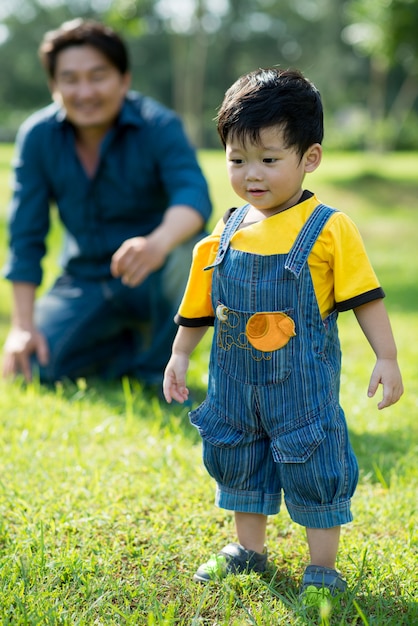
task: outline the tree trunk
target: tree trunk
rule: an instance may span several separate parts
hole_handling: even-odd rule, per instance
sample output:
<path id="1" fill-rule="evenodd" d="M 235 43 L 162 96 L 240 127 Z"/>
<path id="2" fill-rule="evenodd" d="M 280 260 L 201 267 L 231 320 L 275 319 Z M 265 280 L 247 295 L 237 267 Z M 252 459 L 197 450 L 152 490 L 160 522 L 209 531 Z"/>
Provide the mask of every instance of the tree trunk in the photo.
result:
<path id="1" fill-rule="evenodd" d="M 195 19 L 196 25 L 194 32 L 187 34 L 174 33 L 171 35 L 172 47 L 173 81 L 173 94 L 174 108 L 183 118 L 187 132 L 191 140 L 197 147 L 201 147 L 203 143 L 204 84 L 206 70 L 208 46 L 208 35 L 201 26 L 201 18 L 203 8 L 200 0 L 196 9 Z"/>

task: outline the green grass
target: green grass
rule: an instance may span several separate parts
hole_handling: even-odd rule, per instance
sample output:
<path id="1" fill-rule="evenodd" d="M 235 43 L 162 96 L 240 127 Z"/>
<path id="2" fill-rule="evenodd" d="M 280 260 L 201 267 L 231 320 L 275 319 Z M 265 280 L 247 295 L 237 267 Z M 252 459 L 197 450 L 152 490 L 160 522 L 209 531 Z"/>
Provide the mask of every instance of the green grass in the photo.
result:
<path id="1" fill-rule="evenodd" d="M 297 589 L 307 558 L 304 530 L 291 522 L 286 510 L 269 520 L 268 539 L 271 563 L 267 574 L 230 577 L 218 585 L 198 586 L 190 580 L 195 569 L 208 556 L 234 538 L 232 516 L 213 507 L 214 484 L 202 467 L 200 440 L 188 422 L 187 409 L 180 406 L 170 407 L 146 394 L 134 380 L 105 385 L 95 381 L 59 385 L 54 389 L 0 382 L 0 513 L 0 625 L 157 625 L 162 626 L 325 625 L 409 626 L 418 622 L 417 589 L 418 390 L 417 377 L 418 348 L 417 239 L 416 215 L 418 155 L 342 155 L 328 154 L 320 170 L 305 181 L 326 202 L 347 211 L 358 224 L 387 295 L 387 304 L 398 343 L 406 393 L 398 404 L 380 413 L 365 393 L 374 358 L 351 313 L 340 315 L 340 332 L 344 352 L 342 398 L 361 471 L 359 486 L 353 501 L 354 522 L 343 529 L 338 566 L 349 581 L 350 596 L 336 608 L 307 611 L 297 603 Z M 217 214 L 237 202 L 228 186 L 221 152 L 201 153 L 202 164 L 210 181 Z M 197 398 L 204 394 L 209 336 L 194 356 L 189 380 Z M 6 203 L 10 149 L 0 148 L 0 205 Z M 9 289 L 3 280 L 0 293 L 0 335 L 4 338 L 10 306 Z M 53 276 L 56 264 L 52 254 L 46 262 L 47 275 Z M 51 248 L 57 248 L 58 228 L 51 239 Z M 0 226 L 4 238 L 4 217 Z"/>

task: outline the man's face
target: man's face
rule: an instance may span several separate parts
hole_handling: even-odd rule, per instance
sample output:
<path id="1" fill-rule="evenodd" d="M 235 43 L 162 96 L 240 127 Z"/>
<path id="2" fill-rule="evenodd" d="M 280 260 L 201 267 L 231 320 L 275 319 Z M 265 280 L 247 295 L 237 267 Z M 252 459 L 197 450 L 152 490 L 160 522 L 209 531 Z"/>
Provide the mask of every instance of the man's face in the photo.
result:
<path id="1" fill-rule="evenodd" d="M 50 82 L 50 87 L 54 100 L 60 103 L 65 110 L 69 121 L 81 131 L 87 129 L 106 130 L 112 126 L 118 114 L 125 96 L 130 86 L 130 74 L 122 75 L 98 49 L 88 45 L 83 45 L 66 48 L 58 54 L 54 79 Z"/>

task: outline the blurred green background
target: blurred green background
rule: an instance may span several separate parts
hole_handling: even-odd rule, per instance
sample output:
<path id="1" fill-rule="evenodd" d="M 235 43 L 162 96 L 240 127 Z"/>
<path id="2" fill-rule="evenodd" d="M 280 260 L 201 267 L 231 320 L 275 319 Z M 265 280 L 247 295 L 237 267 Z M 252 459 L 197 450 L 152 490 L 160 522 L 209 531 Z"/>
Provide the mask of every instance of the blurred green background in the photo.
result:
<path id="1" fill-rule="evenodd" d="M 193 142 L 200 148 L 219 147 L 213 120 L 226 88 L 241 74 L 254 69 L 267 66 L 298 67 L 316 84 L 323 96 L 326 113 L 326 147 L 340 149 L 413 150 L 418 147 L 418 0 L 0 0 L 0 141 L 13 141 L 17 127 L 28 113 L 48 103 L 50 99 L 44 76 L 37 57 L 38 46 L 45 31 L 55 28 L 65 20 L 80 16 L 98 18 L 117 28 L 126 39 L 130 50 L 135 87 L 172 107 L 182 115 Z"/>
<path id="2" fill-rule="evenodd" d="M 340 560 L 351 584 L 362 584 L 356 601 L 335 612 L 332 623 L 386 626 L 417 624 L 413 570 L 416 560 L 417 351 L 418 305 L 417 269 L 418 131 L 418 0 L 0 0 L 0 268 L 7 248 L 6 215 L 14 140 L 17 128 L 27 115 L 51 101 L 36 53 L 44 32 L 76 16 L 99 18 L 117 28 L 128 41 L 135 87 L 175 109 L 183 118 L 209 183 L 215 208 L 211 224 L 229 207 L 239 203 L 227 180 L 224 155 L 216 135 L 214 117 L 226 89 L 242 73 L 264 66 L 299 67 L 323 93 L 326 126 L 323 164 L 304 183 L 324 202 L 347 212 L 358 224 L 373 264 L 387 294 L 386 302 L 397 342 L 406 391 L 402 401 L 383 416 L 365 394 L 374 356 L 350 312 L 340 316 L 340 332 L 344 355 L 342 389 L 352 439 L 362 470 L 355 502 L 356 525 L 347 529 Z M 59 387 L 51 391 L 2 383 L 2 418 L 0 435 L 3 451 L 1 499 L 2 582 L 0 608 L 4 624 L 139 624 L 240 623 L 248 605 L 259 623 L 301 624 L 288 597 L 289 581 L 299 577 L 304 558 L 302 530 L 290 528 L 286 515 L 276 519 L 272 528 L 272 556 L 280 566 L 278 581 L 268 589 L 253 582 L 205 595 L 188 580 L 196 560 L 206 554 L 207 544 L 228 534 L 228 522 L 207 512 L 213 486 L 201 471 L 199 445 L 187 422 L 170 407 L 151 402 L 126 381 L 122 387 Z M 56 275 L 61 232 L 54 210 L 42 289 L 47 289 Z M 210 336 L 206 338 L 190 366 L 190 382 L 196 393 L 205 393 Z M 4 280 L 0 282 L 0 344 L 10 324 L 10 285 Z"/>

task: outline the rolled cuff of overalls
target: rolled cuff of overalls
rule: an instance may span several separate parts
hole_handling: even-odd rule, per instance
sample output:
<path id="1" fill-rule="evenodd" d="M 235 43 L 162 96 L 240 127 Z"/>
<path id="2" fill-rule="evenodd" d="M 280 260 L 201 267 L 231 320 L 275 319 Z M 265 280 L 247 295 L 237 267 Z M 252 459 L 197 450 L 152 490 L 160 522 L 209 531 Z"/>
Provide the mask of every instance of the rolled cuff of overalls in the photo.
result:
<path id="1" fill-rule="evenodd" d="M 264 493 L 256 491 L 238 491 L 234 489 L 229 490 L 227 487 L 217 484 L 215 503 L 220 508 L 237 512 L 246 513 L 253 513 L 267 516 L 279 513 L 281 506 L 281 493 Z"/>
<path id="2" fill-rule="evenodd" d="M 332 504 L 313 506 L 300 506 L 293 503 L 285 497 L 286 506 L 290 516 L 294 522 L 308 528 L 320 528 L 325 529 L 345 524 L 351 522 L 353 518 L 351 511 L 351 499 Z"/>

